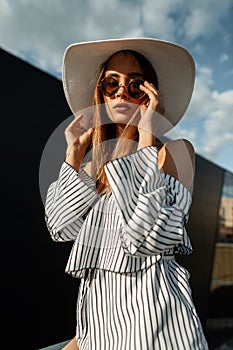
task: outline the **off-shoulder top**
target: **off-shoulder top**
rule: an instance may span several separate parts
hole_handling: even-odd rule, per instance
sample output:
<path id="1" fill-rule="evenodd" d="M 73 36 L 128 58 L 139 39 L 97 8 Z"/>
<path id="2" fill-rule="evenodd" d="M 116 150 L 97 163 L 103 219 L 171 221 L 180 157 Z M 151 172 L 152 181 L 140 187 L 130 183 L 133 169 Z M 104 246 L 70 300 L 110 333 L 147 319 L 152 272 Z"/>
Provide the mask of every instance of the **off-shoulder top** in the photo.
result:
<path id="1" fill-rule="evenodd" d="M 83 169 L 79 173 L 66 162 L 62 164 L 58 180 L 50 185 L 47 196 L 45 210 L 45 215 L 47 226 L 53 240 L 61 242 L 66 241 L 74 241 L 72 249 L 66 267 L 66 272 L 76 277 L 82 278 L 87 269 L 102 269 L 118 273 L 131 273 L 147 268 L 161 260 L 165 255 L 180 254 L 189 254 L 193 251 L 185 226 L 188 220 L 189 211 L 192 199 L 189 191 L 178 180 L 167 174 L 162 173 L 158 168 L 158 152 L 155 146 L 140 148 L 137 152 L 116 159 L 105 164 L 105 170 L 111 189 L 111 194 L 98 195 L 95 182 Z"/>

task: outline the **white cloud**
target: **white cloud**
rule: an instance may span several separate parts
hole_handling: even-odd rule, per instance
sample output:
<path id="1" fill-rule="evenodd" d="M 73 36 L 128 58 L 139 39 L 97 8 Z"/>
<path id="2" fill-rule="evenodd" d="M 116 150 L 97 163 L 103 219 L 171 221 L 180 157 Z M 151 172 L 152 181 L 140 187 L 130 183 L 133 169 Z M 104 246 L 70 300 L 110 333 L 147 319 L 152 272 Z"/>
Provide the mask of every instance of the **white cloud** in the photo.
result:
<path id="1" fill-rule="evenodd" d="M 197 140 L 197 129 L 194 127 L 191 128 L 186 126 L 187 127 L 183 126 L 182 120 L 178 125 L 177 125 L 164 136 L 168 137 L 170 140 L 174 140 L 182 138 L 187 139 L 194 145 L 196 144 Z"/>
<path id="2" fill-rule="evenodd" d="M 215 92 L 212 94 L 215 108 L 213 112 L 205 119 L 204 127 L 206 132 L 205 140 L 203 140 L 203 150 L 207 155 L 212 156 L 220 149 L 228 145 L 232 145 L 232 152 L 233 150 L 233 90 L 229 90 L 221 93 Z"/>
<path id="3" fill-rule="evenodd" d="M 227 54 L 223 53 L 220 57 L 220 63 L 223 63 L 229 60 L 229 56 Z"/>
<path id="4" fill-rule="evenodd" d="M 190 119 L 201 119 L 207 115 L 213 112 L 215 107 L 213 101 L 212 90 L 212 86 L 214 82 L 213 79 L 213 73 L 211 69 L 207 67 L 203 66 L 198 68 L 197 75 L 195 83 L 193 97 L 186 113 L 186 117 Z"/>
<path id="5" fill-rule="evenodd" d="M 145 0 L 143 3 L 142 13 L 143 19 L 143 31 L 150 35 L 154 35 L 159 38 L 162 38 L 166 40 L 171 40 L 171 41 L 175 40 L 176 27 L 174 17 L 173 19 L 172 15 L 180 6 L 183 0 L 167 0 L 161 1 Z"/>
<path id="6" fill-rule="evenodd" d="M 0 30 L 0 43 L 3 48 L 26 59 L 31 58 L 34 64 L 45 70 L 60 72 L 63 52 L 70 43 L 89 40 L 94 40 L 107 38 L 131 36 L 144 36 L 140 24 L 140 16 L 139 7 L 129 3 L 120 0 L 113 2 L 109 5 L 109 1 L 105 0 L 100 1 L 96 0 L 91 1 L 69 0 L 69 4 L 61 0 L 48 1 L 26 0 L 17 0 L 17 2 L 12 2 L 5 0 L 0 0 L 1 11 Z"/>
<path id="7" fill-rule="evenodd" d="M 194 91 L 193 98 L 186 114 L 186 120 L 189 120 L 191 124 L 199 120 L 199 126 L 198 130 L 194 128 L 195 135 L 191 135 L 191 139 L 194 143 L 196 150 L 201 154 L 209 159 L 219 160 L 218 159 L 225 148 L 230 154 L 230 149 L 233 156 L 233 90 L 227 90 L 221 93 L 213 89 L 213 72 L 208 68 L 204 67 L 200 67 L 197 78 Z"/>
<path id="8" fill-rule="evenodd" d="M 198 42 L 198 43 L 193 46 L 193 52 L 195 52 L 200 55 L 203 55 L 205 52 L 205 47 Z"/>
<path id="9" fill-rule="evenodd" d="M 192 10 L 188 16 L 188 17 L 185 22 L 185 32 L 187 37 L 192 40 L 195 39 L 200 36 L 204 36 L 206 35 L 206 27 L 210 27 L 209 26 L 212 21 L 212 18 L 205 13 L 201 8 L 196 8 Z M 207 31 L 208 34 L 210 32 L 208 31 Z"/>
<path id="10" fill-rule="evenodd" d="M 222 1 L 216 0 L 198 0 L 196 1 L 189 1 L 182 4 L 185 6 L 187 15 L 184 19 L 184 35 L 190 40 L 194 40 L 198 38 L 207 38 L 212 37 L 219 31 L 223 28 L 222 20 L 231 8 L 232 6 L 232 0 L 226 0 Z"/>

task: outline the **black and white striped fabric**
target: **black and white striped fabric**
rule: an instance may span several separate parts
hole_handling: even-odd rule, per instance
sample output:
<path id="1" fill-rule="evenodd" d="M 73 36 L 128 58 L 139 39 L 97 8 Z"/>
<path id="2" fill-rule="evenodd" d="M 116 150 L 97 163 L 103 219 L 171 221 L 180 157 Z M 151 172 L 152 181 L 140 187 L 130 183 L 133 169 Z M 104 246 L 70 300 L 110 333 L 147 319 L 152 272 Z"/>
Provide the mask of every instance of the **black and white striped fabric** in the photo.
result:
<path id="1" fill-rule="evenodd" d="M 157 164 L 158 153 L 155 146 L 141 148 L 136 152 L 107 163 L 105 169 L 111 188 L 111 195 L 98 195 L 94 180 L 84 171 L 77 172 L 64 161 L 57 181 L 50 186 L 47 196 L 45 214 L 47 225 L 54 241 L 75 241 L 66 268 L 66 272 L 81 279 L 77 305 L 77 341 L 80 349 L 109 349 L 136 350 L 165 349 L 208 349 L 199 319 L 193 304 L 189 284 L 189 272 L 176 262 L 174 254 L 191 254 L 192 247 L 185 228 L 191 203 L 191 196 L 188 190 L 176 179 L 159 171 Z"/>

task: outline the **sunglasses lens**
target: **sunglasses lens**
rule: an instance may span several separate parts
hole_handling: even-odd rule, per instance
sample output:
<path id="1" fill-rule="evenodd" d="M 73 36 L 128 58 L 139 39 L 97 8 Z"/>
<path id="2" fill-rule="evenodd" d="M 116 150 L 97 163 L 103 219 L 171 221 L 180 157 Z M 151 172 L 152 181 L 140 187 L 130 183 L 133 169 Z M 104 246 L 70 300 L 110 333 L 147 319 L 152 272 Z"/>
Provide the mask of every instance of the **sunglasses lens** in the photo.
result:
<path id="1" fill-rule="evenodd" d="M 113 77 L 106 77 L 101 81 L 100 88 L 101 93 L 106 96 L 112 96 L 116 93 L 119 88 L 119 81 Z M 133 98 L 137 99 L 142 97 L 145 93 L 141 90 L 140 89 L 139 85 L 144 85 L 144 81 L 139 79 L 131 79 L 127 87 L 129 95 Z"/>
<path id="2" fill-rule="evenodd" d="M 103 79 L 101 83 L 100 88 L 101 93 L 107 96 L 112 96 L 117 90 L 119 86 L 119 83 L 117 79 L 111 77 L 107 77 Z"/>
<path id="3" fill-rule="evenodd" d="M 128 87 L 128 91 L 131 97 L 135 98 L 136 99 L 141 98 L 145 93 L 141 90 L 140 89 L 139 85 L 144 85 L 144 81 L 139 79 L 134 79 L 136 80 L 132 80 L 129 84 Z"/>

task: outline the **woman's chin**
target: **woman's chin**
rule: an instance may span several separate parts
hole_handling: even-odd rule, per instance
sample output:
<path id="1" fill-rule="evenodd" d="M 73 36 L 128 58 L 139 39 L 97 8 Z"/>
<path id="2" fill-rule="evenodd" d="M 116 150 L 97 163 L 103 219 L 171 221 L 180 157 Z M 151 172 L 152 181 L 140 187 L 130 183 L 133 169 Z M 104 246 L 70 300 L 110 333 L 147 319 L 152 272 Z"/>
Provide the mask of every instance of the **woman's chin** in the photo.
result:
<path id="1" fill-rule="evenodd" d="M 108 114 L 110 119 L 113 123 L 120 124 L 127 124 L 135 115 L 137 108 L 136 109 L 134 104 L 134 108 L 128 108 L 124 106 L 121 107 L 121 106 L 113 108 L 110 109 Z M 138 108 L 138 105 L 137 106 Z"/>

